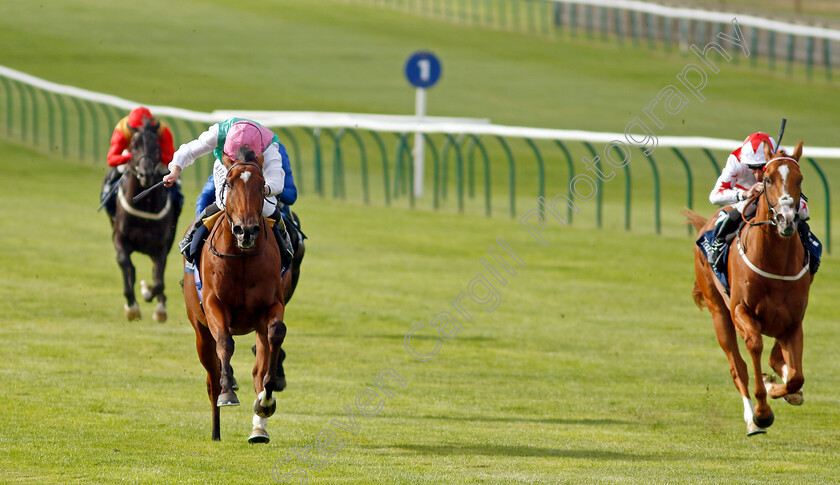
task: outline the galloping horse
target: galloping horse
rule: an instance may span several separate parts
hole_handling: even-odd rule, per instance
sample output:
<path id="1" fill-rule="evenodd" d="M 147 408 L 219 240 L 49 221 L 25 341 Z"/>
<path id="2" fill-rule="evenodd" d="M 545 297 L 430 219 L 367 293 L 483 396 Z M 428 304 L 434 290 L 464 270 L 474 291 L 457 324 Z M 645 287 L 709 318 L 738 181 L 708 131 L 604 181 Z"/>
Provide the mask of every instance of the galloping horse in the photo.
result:
<path id="1" fill-rule="evenodd" d="M 265 422 L 276 410 L 276 401 L 272 394 L 285 388 L 286 383 L 282 365 L 285 355 L 281 347 L 287 330 L 284 323 L 285 291 L 291 281 L 291 270 L 280 276 L 281 255 L 272 231 L 262 216 L 264 179 L 262 173 L 262 157 L 249 150 L 238 158 L 246 161 L 235 163 L 225 155 L 222 160 L 228 170 L 225 185 L 227 194 L 224 211 L 216 220 L 195 269 L 200 277 L 202 288 L 199 296 L 193 273 L 185 272 L 184 289 L 187 313 L 196 334 L 196 344 L 199 358 L 207 373 L 207 389 L 212 408 L 212 440 L 220 440 L 220 406 L 238 405 L 230 360 L 234 350 L 233 335 L 242 335 L 255 331 L 257 335 L 256 362 L 253 371 L 254 388 L 258 396 L 254 404 L 253 429 L 248 442 L 261 443 L 270 441 Z"/>
<path id="2" fill-rule="evenodd" d="M 758 195 L 756 217 L 739 232 L 728 258 L 728 278 L 731 288 L 731 297 L 716 288 L 715 277 L 699 248 L 694 246 L 696 280 L 693 292 L 694 301 L 701 309 L 704 303 L 711 312 L 719 344 L 727 356 L 734 383 L 742 397 L 748 436 L 766 432 L 766 428 L 773 424 L 774 415 L 766 400 L 768 392 L 773 399 L 782 397 L 791 404 L 801 404 L 803 400 L 801 390 L 804 380 L 802 369 L 803 337 L 802 323 L 808 302 L 809 291 L 813 278 L 809 271 L 806 251 L 797 233 L 798 209 L 800 205 L 802 176 L 798 162 L 801 156 L 803 143 L 799 141 L 790 157 L 783 151 L 773 154 L 765 143 L 766 164 L 763 191 Z M 784 381 L 779 385 L 771 375 L 762 377 L 761 358 L 763 347 L 762 334 L 776 339 L 768 363 Z M 748 372 L 746 363 L 740 356 L 736 333 L 743 338 L 752 361 L 755 381 L 754 392 L 757 403 L 753 409 L 748 388 Z M 708 221 L 688 209 L 685 214 L 700 234 L 713 228 L 718 212 Z"/>
<path id="3" fill-rule="evenodd" d="M 163 176 L 157 171 L 161 158 L 158 136 L 159 125 L 147 121 L 132 137 L 129 150 L 133 156 L 127 166 L 128 175 L 118 182 L 116 212 L 112 220 L 113 238 L 118 263 L 122 271 L 126 302 L 125 313 L 128 320 L 140 319 L 141 314 L 135 295 L 135 268 L 131 261 L 131 254 L 135 251 L 149 255 L 153 263 L 153 283 L 150 288 L 145 280 L 141 281 L 141 292 L 145 301 L 149 302 L 157 296 L 158 302 L 153 314 L 154 321 L 163 322 L 167 320 L 166 299 L 164 292 L 164 275 L 167 257 L 174 239 L 180 208 L 173 204 L 166 190 L 154 190 L 146 197 L 134 203 L 133 197 L 161 180 Z"/>

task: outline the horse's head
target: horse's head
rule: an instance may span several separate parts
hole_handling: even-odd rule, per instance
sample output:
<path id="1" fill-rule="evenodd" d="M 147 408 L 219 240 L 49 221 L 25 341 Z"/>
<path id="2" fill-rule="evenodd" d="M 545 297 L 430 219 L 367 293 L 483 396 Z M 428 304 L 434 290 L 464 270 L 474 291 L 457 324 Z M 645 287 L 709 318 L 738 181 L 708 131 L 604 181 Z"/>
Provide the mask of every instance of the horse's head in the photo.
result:
<path id="1" fill-rule="evenodd" d="M 800 141 L 796 146 L 793 154 L 789 156 L 782 148 L 776 153 L 772 153 L 769 144 L 765 144 L 765 156 L 768 162 L 765 167 L 764 184 L 764 195 L 768 218 L 777 228 L 779 234 L 784 237 L 790 237 L 795 233 L 799 220 L 798 213 L 801 195 L 801 185 L 803 178 L 799 165 L 799 160 L 802 154 L 803 142 Z"/>
<path id="2" fill-rule="evenodd" d="M 254 247 L 261 228 L 262 210 L 264 202 L 264 192 L 265 180 L 262 174 L 263 156 L 246 147 L 240 151 L 236 161 L 224 154 L 222 161 L 228 169 L 226 180 L 226 192 L 225 211 L 238 247 L 243 250 L 248 250 Z"/>
<path id="3" fill-rule="evenodd" d="M 161 160 L 160 146 L 158 139 L 159 124 L 146 119 L 141 127 L 136 129 L 132 129 L 133 133 L 131 140 L 129 149 L 132 155 L 132 158 L 129 164 L 129 169 L 134 173 L 142 187 L 146 188 L 153 184 L 157 168 Z"/>

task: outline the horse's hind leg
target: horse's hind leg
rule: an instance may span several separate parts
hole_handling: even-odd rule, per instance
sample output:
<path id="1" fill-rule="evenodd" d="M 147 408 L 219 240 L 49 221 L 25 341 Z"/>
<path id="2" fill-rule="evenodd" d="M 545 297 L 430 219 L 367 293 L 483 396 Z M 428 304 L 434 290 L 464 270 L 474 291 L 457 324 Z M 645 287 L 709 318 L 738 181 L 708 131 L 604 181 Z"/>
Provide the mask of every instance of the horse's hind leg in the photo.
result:
<path id="1" fill-rule="evenodd" d="M 139 306 L 136 301 L 134 288 L 135 280 L 135 268 L 131 261 L 130 252 L 115 235 L 114 241 L 117 258 L 117 262 L 122 272 L 124 287 L 124 295 L 126 300 L 125 311 L 126 318 L 130 321 L 140 319 L 141 317 Z"/>
<path id="2" fill-rule="evenodd" d="M 770 357 L 771 364 L 783 379 L 783 384 L 778 384 L 773 381 L 764 383 L 771 398 L 783 397 L 787 403 L 800 406 L 804 401 L 803 393 L 801 388 L 804 383 L 804 376 L 802 372 L 803 333 L 801 324 L 790 331 L 783 337 L 777 340 Z"/>
<path id="3" fill-rule="evenodd" d="M 141 292 L 145 300 L 149 302 L 156 296 L 158 301 L 152 317 L 155 321 L 163 323 L 167 320 L 166 297 L 164 293 L 164 277 L 166 262 L 166 253 L 155 255 L 152 259 L 153 263 L 153 286 L 149 287 L 145 280 L 141 281 Z"/>

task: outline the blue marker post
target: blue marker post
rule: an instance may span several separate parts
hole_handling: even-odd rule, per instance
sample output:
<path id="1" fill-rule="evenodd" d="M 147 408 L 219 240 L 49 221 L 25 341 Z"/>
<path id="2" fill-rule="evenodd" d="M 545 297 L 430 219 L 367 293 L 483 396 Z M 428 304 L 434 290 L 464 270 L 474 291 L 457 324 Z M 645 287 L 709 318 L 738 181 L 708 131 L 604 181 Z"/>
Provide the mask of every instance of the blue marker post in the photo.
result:
<path id="1" fill-rule="evenodd" d="M 427 51 L 418 51 L 411 55 L 405 65 L 405 74 L 408 81 L 416 88 L 415 115 L 418 122 L 422 121 L 426 114 L 426 88 L 432 87 L 439 79 L 441 74 L 441 63 L 435 55 Z M 414 157 L 414 197 L 421 197 L 423 192 L 424 156 L 424 142 L 422 133 L 418 132 L 415 135 L 415 140 L 413 153 Z"/>

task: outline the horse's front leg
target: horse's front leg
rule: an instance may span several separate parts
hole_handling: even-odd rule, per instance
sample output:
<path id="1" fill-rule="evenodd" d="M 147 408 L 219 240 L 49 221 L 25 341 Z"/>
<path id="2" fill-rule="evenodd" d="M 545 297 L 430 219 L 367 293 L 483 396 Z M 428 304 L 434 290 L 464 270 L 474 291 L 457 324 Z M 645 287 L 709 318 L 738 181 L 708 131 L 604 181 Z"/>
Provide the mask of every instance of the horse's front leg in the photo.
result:
<path id="1" fill-rule="evenodd" d="M 804 376 L 802 372 L 803 334 L 801 322 L 778 339 L 771 355 L 770 359 L 779 374 L 783 379 L 783 384 L 778 384 L 773 380 L 765 382 L 766 388 L 771 398 L 783 397 L 787 403 L 800 405 L 805 401 L 801 389 L 804 383 Z"/>
<path id="2" fill-rule="evenodd" d="M 208 326 L 216 344 L 216 353 L 220 362 L 220 394 L 217 400 L 217 406 L 233 406 L 241 404 L 233 390 L 233 373 L 230 361 L 234 351 L 234 341 L 229 330 L 229 323 L 232 316 L 222 306 L 218 299 L 214 297 L 207 297 L 204 305 Z"/>
<path id="3" fill-rule="evenodd" d="M 253 378 L 254 388 L 257 395 L 254 405 L 253 428 L 248 440 L 251 443 L 267 443 L 270 439 L 266 429 L 267 422 L 267 418 L 274 414 L 276 410 L 276 401 L 273 397 L 270 399 L 266 398 L 264 380 L 269 371 L 271 357 L 269 340 L 266 332 L 258 332 L 255 350 L 256 359 L 252 374 Z"/>
<path id="4" fill-rule="evenodd" d="M 162 323 L 167 320 L 166 297 L 164 291 L 164 276 L 166 264 L 166 252 L 152 256 L 153 267 L 152 272 L 153 280 L 153 284 L 150 288 L 145 280 L 141 280 L 141 292 L 145 301 L 150 302 L 155 296 L 159 300 L 153 314 L 153 319 L 158 322 Z"/>
<path id="5" fill-rule="evenodd" d="M 283 304 L 277 303 L 270 313 L 273 317 L 269 320 L 268 331 L 268 341 L 270 352 L 268 371 L 264 377 L 263 382 L 265 394 L 263 401 L 263 405 L 270 405 L 275 401 L 272 395 L 274 391 L 281 391 L 286 387 L 286 382 L 282 364 L 285 354 L 281 347 L 284 341 L 286 333 L 286 326 L 282 320 L 283 316 Z"/>
<path id="6" fill-rule="evenodd" d="M 754 393 L 757 402 L 753 419 L 754 424 L 760 428 L 766 428 L 772 425 L 774 420 L 774 415 L 767 401 L 767 392 L 763 381 L 761 363 L 761 357 L 763 350 L 763 338 L 758 329 L 758 323 L 750 310 L 741 302 L 734 308 L 733 316 L 739 327 L 743 329 L 745 345 L 750 354 L 753 363 L 755 380 Z"/>
<path id="7" fill-rule="evenodd" d="M 126 318 L 130 321 L 140 319 L 141 317 L 139 306 L 136 300 L 134 288 L 135 280 L 135 269 L 130 257 L 131 252 L 122 242 L 119 237 L 115 234 L 114 241 L 117 262 L 121 270 L 123 276 L 124 290 L 124 295 L 126 300 L 125 309 Z"/>

